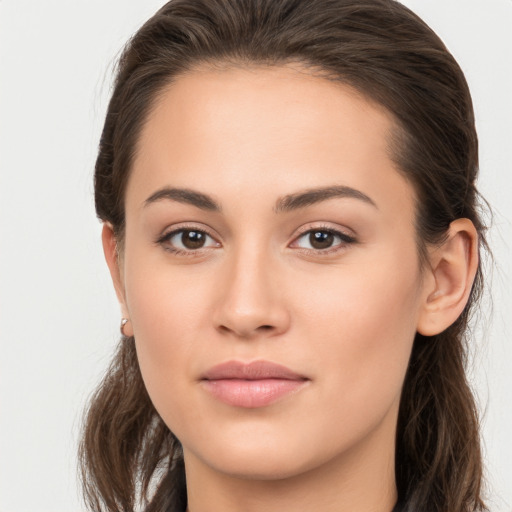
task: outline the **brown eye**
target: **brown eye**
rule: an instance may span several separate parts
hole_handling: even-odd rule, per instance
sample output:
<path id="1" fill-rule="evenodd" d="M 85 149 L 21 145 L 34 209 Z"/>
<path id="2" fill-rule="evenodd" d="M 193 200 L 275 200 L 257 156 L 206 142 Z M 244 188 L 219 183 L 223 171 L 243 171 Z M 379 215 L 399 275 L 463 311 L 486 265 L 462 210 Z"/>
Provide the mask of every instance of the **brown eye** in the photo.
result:
<path id="1" fill-rule="evenodd" d="M 312 231 L 309 235 L 309 242 L 312 247 L 316 249 L 326 249 L 332 246 L 334 240 L 334 236 L 332 233 L 324 231 Z"/>
<path id="2" fill-rule="evenodd" d="M 339 231 L 332 229 L 313 229 L 303 233 L 302 235 L 297 238 L 293 245 L 300 248 L 321 253 L 322 251 L 329 252 L 328 250 L 342 249 L 352 243 L 356 242 L 355 238 Z"/>
<path id="3" fill-rule="evenodd" d="M 203 247 L 205 243 L 207 235 L 203 232 L 191 230 L 183 230 L 181 236 L 181 242 L 184 247 L 188 249 L 197 249 Z"/>
<path id="4" fill-rule="evenodd" d="M 205 248 L 218 247 L 219 245 L 212 237 L 202 230 L 190 229 L 178 229 L 167 234 L 156 241 L 163 246 L 167 250 L 177 253 L 184 253 L 188 252 L 192 253 L 197 250 Z"/>

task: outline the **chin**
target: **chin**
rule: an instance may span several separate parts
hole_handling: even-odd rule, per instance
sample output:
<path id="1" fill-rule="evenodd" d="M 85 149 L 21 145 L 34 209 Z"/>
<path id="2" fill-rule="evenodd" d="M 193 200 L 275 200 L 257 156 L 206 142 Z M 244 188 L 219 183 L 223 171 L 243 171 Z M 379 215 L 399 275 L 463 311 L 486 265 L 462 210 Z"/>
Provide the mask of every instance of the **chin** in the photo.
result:
<path id="1" fill-rule="evenodd" d="M 231 453 L 229 457 L 219 456 L 209 464 L 211 468 L 220 473 L 222 473 L 234 478 L 250 480 L 260 480 L 264 481 L 279 480 L 290 478 L 305 472 L 313 467 L 304 460 L 296 460 L 285 455 L 275 454 L 271 455 L 260 450 L 258 454 L 233 457 L 234 453 Z"/>
<path id="2" fill-rule="evenodd" d="M 235 436 L 225 431 L 223 436 L 217 438 L 207 446 L 196 444 L 191 451 L 206 465 L 216 472 L 236 478 L 251 480 L 280 480 L 294 477 L 316 468 L 326 463 L 336 455 L 331 450 L 330 446 L 323 450 L 315 443 L 308 442 L 309 438 L 298 437 L 291 435 L 272 435 L 268 432 L 262 432 L 258 435 Z M 184 446 L 185 458 L 187 464 L 187 451 L 186 442 Z"/>

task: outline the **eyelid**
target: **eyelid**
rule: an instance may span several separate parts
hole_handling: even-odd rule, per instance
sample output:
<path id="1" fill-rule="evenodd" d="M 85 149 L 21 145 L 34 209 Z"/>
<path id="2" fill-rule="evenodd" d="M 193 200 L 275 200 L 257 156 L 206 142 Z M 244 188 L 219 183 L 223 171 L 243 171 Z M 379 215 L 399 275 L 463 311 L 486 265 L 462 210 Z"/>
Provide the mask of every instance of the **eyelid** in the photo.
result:
<path id="1" fill-rule="evenodd" d="M 160 245 L 166 250 L 176 255 L 191 256 L 199 256 L 212 249 L 217 248 L 222 246 L 217 236 L 213 235 L 209 227 L 191 222 L 184 222 L 172 226 L 166 230 L 155 240 L 155 244 Z M 325 223 L 319 224 L 312 223 L 301 227 L 288 246 L 303 253 L 323 256 L 345 250 L 348 246 L 357 242 L 356 237 L 352 234 L 346 233 L 349 230 L 337 227 Z M 196 249 L 181 249 L 177 247 L 166 247 L 165 243 L 169 241 L 172 237 L 179 233 L 187 230 L 190 231 L 197 231 L 203 233 L 216 242 L 215 246 L 200 247 Z M 315 231 L 320 232 L 327 232 L 339 238 L 341 242 L 334 246 L 323 249 L 308 248 L 293 246 L 297 241 L 305 235 Z"/>
<path id="2" fill-rule="evenodd" d="M 334 226 L 325 222 L 321 222 L 320 224 L 316 224 L 313 222 L 305 225 L 298 229 L 298 232 L 295 238 L 299 237 L 304 234 L 313 231 L 326 231 L 340 234 L 344 237 L 349 238 L 355 240 L 355 235 L 352 231 L 347 228 L 343 228 L 339 226 Z"/>
<path id="3" fill-rule="evenodd" d="M 194 230 L 203 232 L 207 234 L 212 238 L 217 239 L 217 237 L 211 233 L 213 232 L 209 227 L 196 222 L 189 222 L 185 221 L 166 227 L 158 238 L 166 237 L 170 234 L 184 230 Z"/>
<path id="4" fill-rule="evenodd" d="M 291 246 L 304 236 L 312 232 L 328 232 L 340 238 L 341 242 L 337 245 L 324 249 L 311 249 L 300 247 L 296 247 L 296 250 L 309 254 L 324 256 L 341 251 L 345 250 L 349 245 L 357 243 L 357 239 L 354 234 L 349 234 L 346 229 L 344 229 L 323 223 L 324 224 L 317 225 L 311 224 L 301 227 L 298 234 L 293 239 L 290 245 Z"/>
<path id="5" fill-rule="evenodd" d="M 203 225 L 201 226 L 196 223 L 189 222 L 186 222 L 173 225 L 167 229 L 160 235 L 159 235 L 155 241 L 155 245 L 161 245 L 166 250 L 174 254 L 190 256 L 198 255 L 213 248 L 222 246 L 217 237 L 212 234 L 209 228 Z M 185 249 L 165 247 L 165 243 L 169 241 L 175 235 L 184 231 L 197 231 L 205 234 L 217 243 L 217 247 L 202 247 L 195 249 Z"/>

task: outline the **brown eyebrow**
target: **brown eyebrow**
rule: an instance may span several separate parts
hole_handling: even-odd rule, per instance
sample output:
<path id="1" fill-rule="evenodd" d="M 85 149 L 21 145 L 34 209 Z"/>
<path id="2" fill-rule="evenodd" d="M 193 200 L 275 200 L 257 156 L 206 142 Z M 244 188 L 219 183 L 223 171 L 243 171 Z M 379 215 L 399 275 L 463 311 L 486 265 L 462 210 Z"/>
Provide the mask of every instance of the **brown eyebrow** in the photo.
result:
<path id="1" fill-rule="evenodd" d="M 377 206 L 371 198 L 359 190 L 345 186 L 331 186 L 306 190 L 305 191 L 287 195 L 279 198 L 274 208 L 274 213 L 282 213 L 309 206 L 319 202 L 334 198 L 352 198 L 360 200 L 377 208 Z M 163 199 L 167 199 L 189 204 L 201 209 L 216 212 L 221 212 L 221 207 L 214 199 L 207 195 L 190 189 L 176 188 L 167 187 L 154 192 L 144 203 L 145 206 Z"/>
<path id="2" fill-rule="evenodd" d="M 275 213 L 285 212 L 309 206 L 319 202 L 334 198 L 352 198 L 360 200 L 377 208 L 376 203 L 368 196 L 359 190 L 346 186 L 328 186 L 328 187 L 309 189 L 302 192 L 287 195 L 279 198 L 274 209 Z"/>
<path id="3" fill-rule="evenodd" d="M 198 208 L 209 211 L 220 212 L 221 208 L 219 204 L 208 195 L 188 189 L 166 187 L 157 191 L 147 198 L 144 204 L 145 207 L 152 203 L 165 199 L 177 201 L 183 203 L 190 204 Z"/>

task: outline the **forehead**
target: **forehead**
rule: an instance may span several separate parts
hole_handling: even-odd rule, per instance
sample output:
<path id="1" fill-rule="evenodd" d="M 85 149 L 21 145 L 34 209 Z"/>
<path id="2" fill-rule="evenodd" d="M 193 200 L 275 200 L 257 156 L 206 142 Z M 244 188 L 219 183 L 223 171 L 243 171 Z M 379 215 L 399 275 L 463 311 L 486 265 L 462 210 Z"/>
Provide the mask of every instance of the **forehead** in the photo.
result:
<path id="1" fill-rule="evenodd" d="M 385 109 L 371 102 L 349 86 L 316 76 L 297 65 L 279 67 L 257 67 L 217 69 L 200 68 L 177 77 L 157 98 L 140 135 L 127 192 L 127 201 L 141 201 L 160 186 L 197 188 L 214 196 L 260 197 L 268 196 L 270 201 L 277 195 L 318 186 L 347 185 L 371 193 L 399 195 L 412 200 L 412 190 L 395 168 L 389 152 L 389 142 L 394 126 L 393 118 Z"/>

